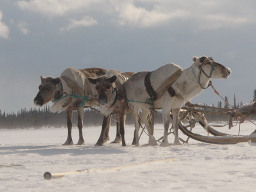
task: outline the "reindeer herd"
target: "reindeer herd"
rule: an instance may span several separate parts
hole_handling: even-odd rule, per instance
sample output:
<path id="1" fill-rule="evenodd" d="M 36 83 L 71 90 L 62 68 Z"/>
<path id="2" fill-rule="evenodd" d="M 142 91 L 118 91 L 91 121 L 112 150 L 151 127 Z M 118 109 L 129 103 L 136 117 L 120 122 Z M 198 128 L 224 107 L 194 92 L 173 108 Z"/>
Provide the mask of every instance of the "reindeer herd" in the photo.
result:
<path id="1" fill-rule="evenodd" d="M 122 146 L 126 146 L 125 137 L 125 128 L 126 113 L 129 112 L 133 118 L 135 123 L 134 139 L 132 144 L 139 146 L 139 133 L 140 125 L 144 123 L 149 135 L 149 145 L 156 145 L 157 141 L 154 137 L 154 115 L 153 111 L 161 109 L 162 113 L 164 129 L 164 135 L 160 146 L 168 146 L 168 132 L 171 120 L 175 136 L 174 144 L 180 144 L 179 140 L 178 131 L 179 115 L 181 107 L 208 87 L 210 79 L 227 79 L 231 73 L 230 69 L 216 62 L 211 57 L 203 56 L 201 57 L 193 57 L 193 64 L 189 67 L 185 69 L 175 64 L 167 64 L 153 71 L 146 71 L 134 73 L 131 72 L 121 73 L 115 70 L 108 70 L 100 68 L 89 68 L 81 70 L 70 68 L 64 70 L 59 77 L 55 78 L 51 77 L 41 77 L 41 83 L 39 87 L 39 91 L 34 100 L 35 105 L 42 106 L 51 101 L 54 102 L 50 109 L 53 112 L 62 112 L 66 111 L 67 119 L 68 135 L 64 145 L 69 145 L 73 144 L 72 135 L 72 113 L 75 109 L 78 114 L 78 122 L 79 136 L 78 145 L 84 144 L 84 140 L 82 131 L 83 125 L 84 108 L 91 108 L 96 107 L 104 115 L 101 133 L 96 145 L 101 146 L 109 140 L 109 131 L 111 116 L 115 114 L 117 122 L 116 137 L 113 142 L 116 143 L 122 142 Z"/>

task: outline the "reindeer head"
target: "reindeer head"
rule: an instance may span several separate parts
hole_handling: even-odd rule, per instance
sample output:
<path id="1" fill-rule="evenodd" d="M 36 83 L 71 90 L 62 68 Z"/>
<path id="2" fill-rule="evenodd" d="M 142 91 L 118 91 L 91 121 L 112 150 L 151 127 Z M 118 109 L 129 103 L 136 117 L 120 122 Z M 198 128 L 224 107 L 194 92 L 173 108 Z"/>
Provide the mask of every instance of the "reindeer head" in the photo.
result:
<path id="1" fill-rule="evenodd" d="M 111 97 L 113 91 L 115 87 L 114 82 L 115 82 L 117 78 L 115 75 L 111 77 L 103 76 L 100 77 L 95 79 L 91 78 L 88 78 L 89 81 L 93 84 L 95 84 L 98 95 L 99 103 L 102 105 L 107 104 Z"/>
<path id="2" fill-rule="evenodd" d="M 231 69 L 226 67 L 221 64 L 214 61 L 212 57 L 203 56 L 201 57 L 193 57 L 194 65 L 195 65 L 199 68 L 200 72 L 201 73 L 203 73 L 207 78 L 224 79 L 222 78 L 226 79 L 230 76 L 231 72 Z"/>
<path id="3" fill-rule="evenodd" d="M 36 105 L 41 106 L 47 103 L 57 97 L 58 91 L 57 85 L 60 83 L 60 79 L 58 78 L 46 77 L 42 77 L 41 75 L 41 84 L 39 86 L 39 91 L 34 99 L 35 106 Z"/>

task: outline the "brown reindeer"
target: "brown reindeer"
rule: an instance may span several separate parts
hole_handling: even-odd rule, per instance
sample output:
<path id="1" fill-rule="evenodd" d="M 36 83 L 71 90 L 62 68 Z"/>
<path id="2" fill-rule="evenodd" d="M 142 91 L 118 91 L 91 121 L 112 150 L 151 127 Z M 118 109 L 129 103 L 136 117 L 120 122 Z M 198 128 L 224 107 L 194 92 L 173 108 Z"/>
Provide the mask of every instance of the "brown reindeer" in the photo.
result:
<path id="1" fill-rule="evenodd" d="M 89 80 L 92 84 L 96 85 L 96 89 L 98 93 L 99 105 L 99 109 L 101 113 L 105 116 L 105 119 L 110 120 L 110 116 L 113 114 L 116 114 L 121 136 L 122 138 L 122 146 L 126 146 L 126 144 L 124 136 L 125 132 L 124 128 L 126 116 L 126 113 L 128 109 L 127 103 L 125 97 L 125 93 L 123 85 L 123 83 L 134 73 L 128 72 L 121 74 L 119 71 L 111 70 L 104 75 L 95 79 L 96 78 L 88 78 Z M 109 132 L 107 126 L 103 127 L 102 125 L 102 129 L 100 137 L 96 145 L 103 145 L 104 141 L 104 135 Z M 105 122 L 108 123 L 110 122 Z"/>

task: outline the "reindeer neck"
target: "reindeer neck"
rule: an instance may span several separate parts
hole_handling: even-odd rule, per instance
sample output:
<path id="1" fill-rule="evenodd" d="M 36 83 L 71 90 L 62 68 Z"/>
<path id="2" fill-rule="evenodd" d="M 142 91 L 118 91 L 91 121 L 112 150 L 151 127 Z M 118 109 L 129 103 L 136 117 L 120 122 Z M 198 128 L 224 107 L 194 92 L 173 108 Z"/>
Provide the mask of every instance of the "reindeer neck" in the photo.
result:
<path id="1" fill-rule="evenodd" d="M 106 104 L 102 105 L 99 106 L 100 111 L 103 115 L 107 116 L 111 114 L 115 111 L 115 104 L 117 100 L 118 93 L 117 91 L 113 91 L 110 97 L 110 98 Z"/>
<path id="2" fill-rule="evenodd" d="M 193 66 L 187 68 L 183 70 L 182 74 L 178 80 L 173 84 L 173 87 L 177 93 L 181 95 L 185 100 L 189 100 L 197 95 L 199 95 L 203 90 L 202 86 L 206 88 L 209 82 L 209 79 L 207 78 L 202 74 L 200 76 L 200 83 L 199 85 L 198 78 L 200 71 L 195 65 L 191 65 Z M 200 85 L 201 83 L 201 87 Z"/>
<path id="3" fill-rule="evenodd" d="M 60 81 L 59 83 L 55 85 L 55 92 L 54 96 L 53 101 L 55 101 L 63 97 L 64 93 L 65 93 L 63 87 L 63 85 L 61 81 L 61 77 L 60 79 L 59 77 Z"/>
<path id="4" fill-rule="evenodd" d="M 57 89 L 60 90 L 59 88 L 61 88 L 62 91 L 66 93 L 72 92 L 71 91 L 71 90 L 65 81 L 61 76 L 60 78 L 60 83 L 58 84 L 61 84 L 57 86 Z"/>
<path id="5" fill-rule="evenodd" d="M 95 96 L 96 98 L 97 92 L 95 86 L 94 84 L 93 86 L 93 84 L 89 82 L 88 78 L 86 78 L 85 81 L 84 91 L 86 95 L 88 95 Z"/>
<path id="6" fill-rule="evenodd" d="M 204 89 L 208 88 L 208 83 L 209 85 L 210 78 L 208 77 L 201 71 L 200 70 L 197 66 L 196 67 L 194 63 L 191 67 L 190 67 L 195 80 L 198 84 L 200 88 Z"/>
<path id="7" fill-rule="evenodd" d="M 114 90 L 112 92 L 111 97 L 108 103 L 109 108 L 110 107 L 113 107 L 116 103 L 118 99 L 118 92 L 115 87 Z"/>
<path id="8" fill-rule="evenodd" d="M 58 78 L 60 79 L 60 81 L 56 86 L 57 91 L 59 91 L 63 92 L 63 83 L 61 79 L 62 78 Z"/>

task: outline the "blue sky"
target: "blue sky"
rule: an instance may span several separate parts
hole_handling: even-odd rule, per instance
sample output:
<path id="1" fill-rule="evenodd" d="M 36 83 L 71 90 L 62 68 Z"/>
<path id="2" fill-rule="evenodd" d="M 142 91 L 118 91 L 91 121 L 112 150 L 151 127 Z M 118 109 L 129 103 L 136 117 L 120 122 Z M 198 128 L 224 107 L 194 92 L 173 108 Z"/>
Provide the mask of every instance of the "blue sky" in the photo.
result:
<path id="1" fill-rule="evenodd" d="M 124 71 L 134 71 L 153 70 L 167 63 L 173 62 L 185 68 L 192 64 L 192 57 L 204 55 L 211 56 L 217 61 L 231 68 L 233 73 L 228 80 L 213 80 L 214 84 L 221 94 L 228 96 L 232 101 L 234 93 L 239 101 L 250 102 L 253 96 L 253 91 L 256 87 L 256 51 L 256 1 L 250 0 L 241 1 L 236 0 L 125 0 L 36 0 L 1 0 L 0 6 L 0 110 L 8 112 L 16 112 L 23 108 L 29 108 L 34 107 L 33 100 L 37 92 L 40 81 L 40 75 L 58 77 L 65 68 L 70 67 L 80 68 L 99 67 Z M 220 100 L 210 88 L 192 101 L 196 103 L 216 104 Z"/>

